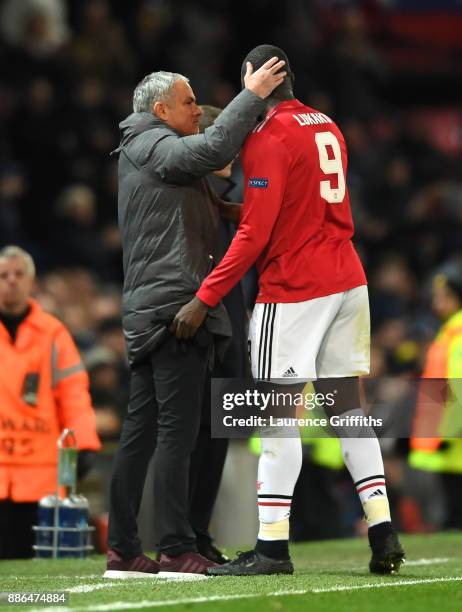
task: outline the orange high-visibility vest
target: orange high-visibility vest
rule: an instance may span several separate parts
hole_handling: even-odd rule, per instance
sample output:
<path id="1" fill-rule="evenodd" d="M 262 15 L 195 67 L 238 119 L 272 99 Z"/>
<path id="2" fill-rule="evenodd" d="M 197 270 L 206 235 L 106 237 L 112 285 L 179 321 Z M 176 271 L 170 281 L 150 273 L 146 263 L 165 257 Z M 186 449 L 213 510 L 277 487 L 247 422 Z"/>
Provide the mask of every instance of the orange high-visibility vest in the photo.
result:
<path id="1" fill-rule="evenodd" d="M 462 378 L 462 358 L 459 345 L 462 338 L 462 311 L 458 311 L 442 326 L 428 351 L 422 378 L 427 379 L 441 379 Z M 440 437 L 427 437 L 425 432 L 437 432 L 444 416 L 445 404 L 445 399 L 439 391 L 443 388 L 436 381 L 433 385 L 430 381 L 427 385 L 422 380 L 422 386 L 418 396 L 416 413 L 412 436 L 410 445 L 412 449 L 428 452 L 436 451 L 441 441 Z"/>
<path id="2" fill-rule="evenodd" d="M 30 300 L 31 311 L 19 326 L 14 344 L 6 328 L 0 322 L 0 499 L 10 498 L 14 501 L 37 501 L 44 495 L 56 490 L 57 455 L 57 440 L 63 428 L 74 429 L 78 449 L 99 450 L 101 445 L 96 432 L 95 417 L 88 390 L 89 381 L 77 349 L 69 333 L 61 322 L 54 317 L 44 312 L 37 302 Z"/>

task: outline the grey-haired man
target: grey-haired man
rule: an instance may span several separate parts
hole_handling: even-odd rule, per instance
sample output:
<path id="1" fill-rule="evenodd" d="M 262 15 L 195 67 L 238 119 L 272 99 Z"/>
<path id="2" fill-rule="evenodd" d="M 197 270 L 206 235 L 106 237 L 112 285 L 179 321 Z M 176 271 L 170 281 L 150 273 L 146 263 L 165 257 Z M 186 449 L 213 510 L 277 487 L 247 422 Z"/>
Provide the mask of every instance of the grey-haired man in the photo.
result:
<path id="1" fill-rule="evenodd" d="M 187 78 L 176 73 L 158 72 L 146 76 L 135 89 L 132 114 L 120 124 L 122 138 L 119 149 L 119 221 L 123 244 L 124 281 L 123 300 L 123 324 L 131 370 L 130 402 L 114 464 L 111 491 L 107 577 L 124 577 L 156 574 L 159 570 L 177 572 L 204 573 L 212 563 L 197 553 L 195 537 L 189 521 L 188 482 L 190 455 L 196 444 L 208 369 L 220 340 L 230 336 L 230 323 L 222 305 L 210 310 L 200 334 L 190 341 L 178 341 L 169 329 L 175 313 L 193 297 L 213 264 L 218 243 L 218 207 L 205 178 L 211 171 L 222 168 L 233 159 L 265 106 L 264 100 L 283 80 L 286 72 L 280 72 L 285 62 L 272 58 L 254 73 L 249 63 L 245 77 L 245 88 L 226 108 L 215 123 L 202 134 L 198 133 L 201 112 Z M 160 554 L 160 564 L 142 554 L 136 521 L 148 464 L 154 454 L 154 518 Z"/>

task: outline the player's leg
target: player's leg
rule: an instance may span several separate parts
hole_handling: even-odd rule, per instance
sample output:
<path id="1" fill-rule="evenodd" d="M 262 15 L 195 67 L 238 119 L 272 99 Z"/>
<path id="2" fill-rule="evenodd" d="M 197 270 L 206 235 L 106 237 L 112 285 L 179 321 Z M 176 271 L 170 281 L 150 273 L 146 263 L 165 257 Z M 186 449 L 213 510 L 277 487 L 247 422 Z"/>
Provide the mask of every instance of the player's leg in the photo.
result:
<path id="1" fill-rule="evenodd" d="M 302 461 L 302 452 L 299 428 L 286 426 L 279 429 L 271 427 L 260 430 L 261 450 L 258 467 L 257 488 L 259 523 L 259 530 L 255 550 L 265 556 L 283 561 L 290 559 L 288 546 L 289 534 L 289 519 L 291 511 L 293 492 L 300 472 Z M 300 393 L 303 389 L 303 385 L 288 385 L 283 388 L 284 393 Z M 267 385 L 273 390 L 278 391 L 277 385 Z"/>
<path id="2" fill-rule="evenodd" d="M 258 468 L 257 486 L 259 521 L 259 530 L 255 550 L 266 557 L 284 562 L 290 558 L 288 546 L 289 532 L 289 521 L 293 492 L 301 469 L 302 453 L 299 431 L 295 428 L 282 428 L 278 432 L 272 427 L 260 429 L 261 449 Z M 298 377 L 302 375 L 308 375 L 306 363 L 302 365 L 297 357 L 297 348 L 300 326 L 303 325 L 304 313 L 294 304 L 257 304 L 254 310 L 249 333 L 252 373 L 255 379 L 260 381 L 259 388 L 260 392 L 282 391 L 294 395 L 302 391 L 304 384 Z M 287 416 L 294 416 L 294 410 L 285 411 Z M 277 412 L 278 408 L 275 404 L 272 408 L 273 415 Z M 310 366 L 314 369 L 314 354 Z"/>
<path id="3" fill-rule="evenodd" d="M 252 372 L 257 379 L 271 378 L 269 388 L 278 391 L 290 392 L 294 396 L 302 393 L 307 380 L 316 379 L 316 357 L 324 335 L 324 330 L 328 328 L 337 313 L 341 300 L 332 295 L 323 298 L 297 303 L 257 305 L 253 315 L 250 333 Z M 262 450 L 259 462 L 258 477 L 259 532 L 256 550 L 270 557 L 283 559 L 288 557 L 289 519 L 293 493 L 302 466 L 302 447 L 298 428 L 285 428 L 279 433 L 271 427 L 260 432 Z M 296 416 L 294 410 L 287 416 Z M 264 307 L 259 313 L 258 307 Z"/>
<path id="4" fill-rule="evenodd" d="M 343 458 L 354 482 L 368 522 L 370 543 L 374 554 L 370 565 L 371 571 L 386 573 L 398 570 L 404 554 L 392 526 L 385 482 L 384 469 L 380 446 L 373 428 L 364 423 L 365 415 L 362 405 L 359 380 L 358 375 L 369 373 L 369 341 L 370 335 L 367 287 L 363 286 L 346 292 L 340 310 L 326 333 L 319 351 L 317 361 L 318 380 L 314 383 L 317 393 L 332 394 L 335 399 L 333 406 L 324 406 L 328 416 L 340 416 L 347 426 L 339 425 L 337 432 L 341 442 Z M 348 425 L 357 421 L 358 425 Z"/>
<path id="5" fill-rule="evenodd" d="M 301 441 L 298 428 L 285 426 L 280 428 L 270 427 L 260 429 L 261 451 L 258 467 L 257 485 L 259 528 L 256 544 L 253 550 L 243 553 L 236 559 L 223 565 L 208 569 L 210 575 L 248 575 L 293 573 L 293 567 L 289 553 L 289 521 L 293 492 L 301 469 L 302 457 Z M 302 392 L 303 384 L 279 386 L 269 383 L 262 383 L 258 385 L 259 392 L 266 393 L 281 390 L 284 394 Z M 270 407 L 268 407 L 266 417 L 270 412 Z"/>
<path id="6" fill-rule="evenodd" d="M 315 363 L 317 353 L 323 337 L 323 333 L 335 316 L 340 301 L 321 299 L 308 302 L 288 304 L 257 304 L 253 313 L 249 332 L 252 372 L 255 379 L 268 382 L 260 382 L 259 389 L 264 392 L 282 390 L 293 395 L 302 391 L 306 381 L 316 378 Z M 257 488 L 258 492 L 259 530 L 257 542 L 254 550 L 223 566 L 209 570 L 210 575 L 248 575 L 278 573 L 293 573 L 288 550 L 289 520 L 293 491 L 301 469 L 302 455 L 300 436 L 298 430 L 285 427 L 281 432 L 272 427 L 261 431 L 261 453 L 259 461 Z M 307 325 L 307 321 L 318 320 L 322 321 L 320 326 Z"/>
<path id="7" fill-rule="evenodd" d="M 385 522 L 391 522 L 386 490 L 383 462 L 380 447 L 373 428 L 361 423 L 366 416 L 362 408 L 360 393 L 360 382 L 358 377 L 345 377 L 347 378 L 318 379 L 314 384 L 316 392 L 335 399 L 335 403 L 331 406 L 325 406 L 325 411 L 328 417 L 338 417 L 345 426 L 339 425 L 334 428 L 340 439 L 344 462 L 352 477 L 365 512 L 369 527 Z"/>

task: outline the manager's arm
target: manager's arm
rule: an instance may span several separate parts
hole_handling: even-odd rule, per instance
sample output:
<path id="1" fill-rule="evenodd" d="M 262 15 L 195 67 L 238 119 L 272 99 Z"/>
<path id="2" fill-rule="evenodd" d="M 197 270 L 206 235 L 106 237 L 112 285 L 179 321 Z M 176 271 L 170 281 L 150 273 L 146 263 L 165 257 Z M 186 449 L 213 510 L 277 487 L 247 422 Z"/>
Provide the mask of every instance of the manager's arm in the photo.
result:
<path id="1" fill-rule="evenodd" d="M 284 63 L 273 57 L 254 73 L 250 64 L 244 77 L 245 89 L 235 97 L 219 116 L 213 125 L 206 129 L 203 134 L 182 137 L 170 136 L 165 138 L 157 143 L 154 163 L 155 169 L 164 181 L 181 184 L 206 175 L 212 171 L 222 168 L 232 161 L 239 151 L 246 137 L 255 125 L 258 117 L 265 109 L 265 99 L 282 81 L 286 73 L 280 71 Z"/>

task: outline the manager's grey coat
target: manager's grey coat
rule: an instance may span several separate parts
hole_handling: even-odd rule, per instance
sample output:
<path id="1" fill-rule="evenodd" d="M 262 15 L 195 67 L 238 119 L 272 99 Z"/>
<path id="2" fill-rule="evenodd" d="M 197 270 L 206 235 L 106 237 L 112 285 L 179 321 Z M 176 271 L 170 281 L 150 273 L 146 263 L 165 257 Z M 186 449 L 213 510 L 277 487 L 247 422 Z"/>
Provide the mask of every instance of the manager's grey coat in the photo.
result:
<path id="1" fill-rule="evenodd" d="M 123 135 L 119 148 L 119 180 L 118 213 L 123 246 L 124 285 L 123 292 L 123 325 L 130 364 L 140 361 L 160 343 L 165 335 L 165 326 L 185 303 L 193 297 L 211 268 L 218 249 L 218 211 L 216 199 L 204 177 L 212 171 L 224 167 L 237 155 L 248 133 L 265 107 L 264 101 L 248 90 L 243 90 L 224 110 L 213 125 L 202 134 L 182 137 L 164 122 L 150 113 L 133 113 L 119 125 Z M 220 304 L 215 308 L 210 310 L 205 323 L 207 330 L 217 336 L 231 336 L 231 329 L 224 306 Z"/>

